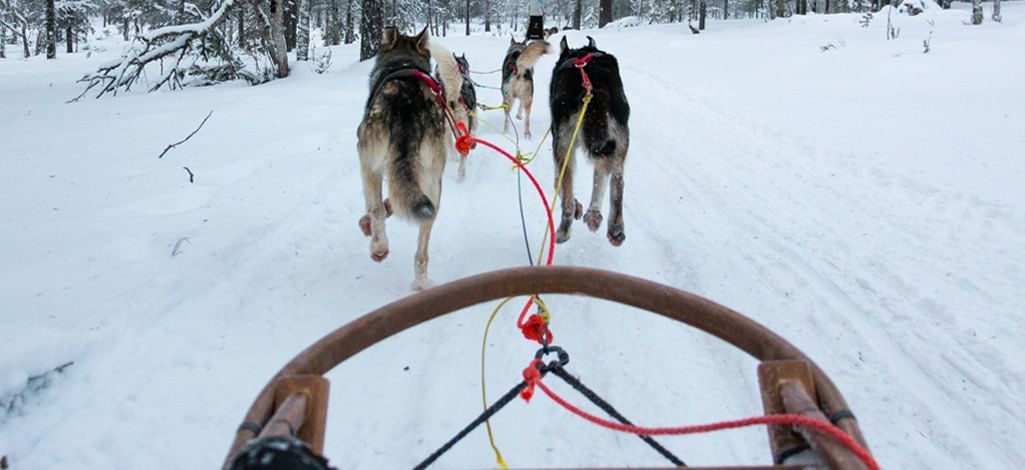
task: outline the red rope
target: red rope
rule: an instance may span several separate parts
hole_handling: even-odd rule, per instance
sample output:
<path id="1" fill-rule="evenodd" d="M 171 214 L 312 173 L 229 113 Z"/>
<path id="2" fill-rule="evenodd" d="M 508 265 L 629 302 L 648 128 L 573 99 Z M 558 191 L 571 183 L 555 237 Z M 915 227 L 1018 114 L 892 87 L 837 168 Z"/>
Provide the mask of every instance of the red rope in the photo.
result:
<path id="1" fill-rule="evenodd" d="M 582 77 L 582 86 L 589 94 L 593 88 L 590 80 L 584 69 L 592 58 L 593 57 L 592 53 L 589 53 L 574 61 L 574 66 L 579 69 Z"/>
<path id="2" fill-rule="evenodd" d="M 540 374 L 529 374 L 525 369 L 524 376 L 532 395 L 534 386 L 540 387 L 543 392 L 562 407 L 592 423 L 612 430 L 641 435 L 679 435 L 711 432 L 720 430 L 759 425 L 795 425 L 813 429 L 834 437 L 850 450 L 871 470 L 880 470 L 879 466 L 870 453 L 847 434 L 830 423 L 799 415 L 787 414 L 770 415 L 708 424 L 677 427 L 658 427 L 652 428 L 627 425 L 606 420 L 591 414 L 571 404 L 551 390 L 540 379 Z M 535 360 L 527 369 L 535 369 Z"/>

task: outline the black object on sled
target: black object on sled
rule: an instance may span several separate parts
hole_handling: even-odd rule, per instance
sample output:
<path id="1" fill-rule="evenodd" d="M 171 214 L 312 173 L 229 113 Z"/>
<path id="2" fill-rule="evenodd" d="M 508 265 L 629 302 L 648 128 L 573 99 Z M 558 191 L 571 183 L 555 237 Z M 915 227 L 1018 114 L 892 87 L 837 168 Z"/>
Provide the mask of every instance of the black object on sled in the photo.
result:
<path id="1" fill-rule="evenodd" d="M 526 39 L 531 40 L 540 40 L 544 39 L 543 16 L 530 16 L 529 18 Z"/>

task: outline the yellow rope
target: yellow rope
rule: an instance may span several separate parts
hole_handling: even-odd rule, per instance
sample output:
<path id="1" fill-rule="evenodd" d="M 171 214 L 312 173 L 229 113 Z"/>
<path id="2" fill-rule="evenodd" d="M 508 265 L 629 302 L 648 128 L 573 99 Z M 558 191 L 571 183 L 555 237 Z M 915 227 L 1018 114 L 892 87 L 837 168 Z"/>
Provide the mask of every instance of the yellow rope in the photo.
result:
<path id="1" fill-rule="evenodd" d="M 486 389 L 485 364 L 487 339 L 489 331 L 493 321 L 499 312 L 513 297 L 508 297 L 499 303 L 491 314 L 487 322 L 482 341 L 481 352 L 481 381 L 482 401 L 484 409 L 487 409 L 488 405 Z M 486 420 L 485 423 L 490 444 L 496 456 L 496 461 L 499 467 L 503 470 L 508 470 L 508 466 L 504 460 L 495 442 L 490 420 Z"/>
<path id="2" fill-rule="evenodd" d="M 549 205 L 554 212 L 556 206 L 556 202 L 559 197 L 565 173 L 569 160 L 573 153 L 575 142 L 578 136 L 587 109 L 592 98 L 592 96 L 589 91 L 584 98 L 582 107 L 580 112 L 563 162 L 561 166 L 554 193 L 551 198 Z M 546 225 L 540 249 L 537 263 L 540 264 L 543 259 L 549 228 L 546 222 Z"/>
<path id="3" fill-rule="evenodd" d="M 553 207 L 561 189 L 567 163 L 572 154 L 577 137 L 582 126 L 582 121 L 592 97 L 589 92 L 584 98 L 582 107 L 564 159 L 549 207 Z M 493 321 L 501 309 L 514 297 L 507 297 L 498 304 L 489 317 L 483 334 L 481 350 L 481 380 L 482 402 L 484 409 L 488 407 L 485 372 L 487 339 Z M 485 420 L 490 445 L 495 453 L 497 465 L 503 470 L 508 470 L 508 465 L 504 460 L 495 442 L 490 420 Z M 544 301 L 535 294 L 531 296 L 540 309 L 540 315 L 547 325 L 551 319 L 551 313 Z M 548 234 L 549 228 L 547 222 L 537 264 L 540 265 L 543 259 L 544 249 Z M 528 163 L 534 159 L 552 130 L 549 128 L 531 157 L 524 164 Z M 517 159 L 521 156 L 517 146 Z"/>
<path id="4" fill-rule="evenodd" d="M 517 153 L 519 152 L 518 143 L 511 137 L 503 131 L 500 130 L 496 127 L 486 120 L 481 118 L 482 119 L 478 119 L 478 122 L 482 123 L 493 131 L 499 134 L 506 139 L 515 146 L 517 147 Z"/>
<path id="5" fill-rule="evenodd" d="M 503 109 L 507 109 L 508 107 L 509 106 L 505 103 L 502 104 L 497 106 L 490 106 L 482 104 L 478 104 L 478 105 L 483 111 L 487 111 Z"/>
<path id="6" fill-rule="evenodd" d="M 546 131 L 541 140 L 534 151 L 529 158 L 520 158 L 521 162 L 525 165 L 529 164 L 535 159 L 551 132 L 550 126 Z M 517 157 L 521 157 L 518 154 Z M 514 169 L 516 168 L 514 165 Z"/>

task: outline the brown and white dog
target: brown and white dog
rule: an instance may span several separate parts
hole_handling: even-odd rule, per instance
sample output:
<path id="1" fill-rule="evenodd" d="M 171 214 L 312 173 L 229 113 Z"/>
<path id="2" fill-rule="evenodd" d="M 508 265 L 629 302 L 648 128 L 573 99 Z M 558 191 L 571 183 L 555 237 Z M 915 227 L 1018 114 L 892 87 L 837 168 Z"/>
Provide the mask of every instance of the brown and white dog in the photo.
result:
<path id="1" fill-rule="evenodd" d="M 533 101 L 534 82 L 533 84 L 534 66 L 541 56 L 549 52 L 550 44 L 545 41 L 516 42 L 515 38 L 511 37 L 511 41 L 503 62 L 502 75 L 502 89 L 505 118 L 504 131 L 508 133 L 508 128 L 511 121 L 510 114 L 514 100 L 519 100 L 519 107 L 516 115 L 516 119 L 523 119 L 523 112 L 526 112 L 524 134 L 528 139 L 531 135 L 530 128 L 530 114 Z"/>
<path id="2" fill-rule="evenodd" d="M 437 103 L 433 88 L 440 88 L 429 74 L 432 50 L 438 50 L 437 46 L 431 46 L 426 28 L 414 37 L 403 36 L 395 28 L 386 28 L 380 50 L 370 77 L 370 91 L 362 121 L 358 129 L 358 149 L 367 214 L 359 220 L 360 229 L 370 238 L 370 256 L 376 262 L 384 261 L 389 252 L 384 220 L 394 211 L 401 216 L 419 224 L 419 239 L 414 261 L 415 277 L 413 288 L 419 291 L 432 285 L 427 275 L 429 238 L 440 204 L 443 171 L 451 138 L 443 107 Z M 460 77 L 458 70 L 449 70 L 456 64 L 449 51 L 444 51 L 448 59 L 438 61 L 442 77 Z M 446 92 L 445 102 L 457 101 L 461 82 L 445 85 L 445 90 L 454 90 L 454 97 Z M 382 200 L 382 187 L 385 174 L 388 180 L 388 199 Z"/>

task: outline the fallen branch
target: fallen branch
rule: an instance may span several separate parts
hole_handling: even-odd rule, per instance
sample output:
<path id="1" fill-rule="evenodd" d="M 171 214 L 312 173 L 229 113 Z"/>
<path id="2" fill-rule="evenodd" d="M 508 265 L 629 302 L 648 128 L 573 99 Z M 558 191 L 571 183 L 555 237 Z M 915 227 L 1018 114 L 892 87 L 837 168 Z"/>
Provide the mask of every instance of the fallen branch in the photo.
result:
<path id="1" fill-rule="evenodd" d="M 189 177 L 189 181 L 190 183 L 194 183 L 194 175 L 192 171 L 186 166 L 181 167 L 186 171 L 188 172 Z"/>
<path id="2" fill-rule="evenodd" d="M 154 91 L 169 82 L 194 41 L 202 38 L 209 34 L 217 34 L 216 27 L 228 18 L 228 14 L 236 4 L 236 0 L 221 0 L 219 6 L 209 17 L 198 23 L 164 27 L 139 35 L 120 59 L 101 65 L 94 73 L 85 75 L 78 81 L 88 84 L 85 90 L 78 96 L 68 102 L 76 102 L 96 87 L 100 87 L 96 99 L 107 93 L 117 94 L 118 89 L 128 91 L 137 80 L 142 77 L 147 64 L 174 55 L 180 51 L 175 64 L 150 91 Z"/>
<path id="3" fill-rule="evenodd" d="M 180 251 L 182 244 L 187 242 L 191 244 L 191 243 L 188 237 L 183 237 L 176 241 L 174 248 L 173 246 L 173 248 L 171 256 L 174 257 L 178 255 Z"/>
<path id="4" fill-rule="evenodd" d="M 26 394 L 35 392 L 47 387 L 50 383 L 50 378 L 52 374 L 57 374 L 61 373 L 67 368 L 75 364 L 72 360 L 42 374 L 30 376 L 27 381 L 25 386 L 22 391 L 15 393 L 9 397 L 0 396 L 0 409 L 6 413 L 12 413 L 17 406 L 24 402 Z"/>
<path id="5" fill-rule="evenodd" d="M 198 127 L 184 139 L 180 141 L 173 144 L 168 145 L 164 150 L 158 157 L 158 159 L 161 158 L 168 152 L 172 149 L 184 143 L 194 136 L 205 124 L 211 116 L 213 111 L 211 110 Z M 190 170 L 190 183 L 192 174 Z"/>

